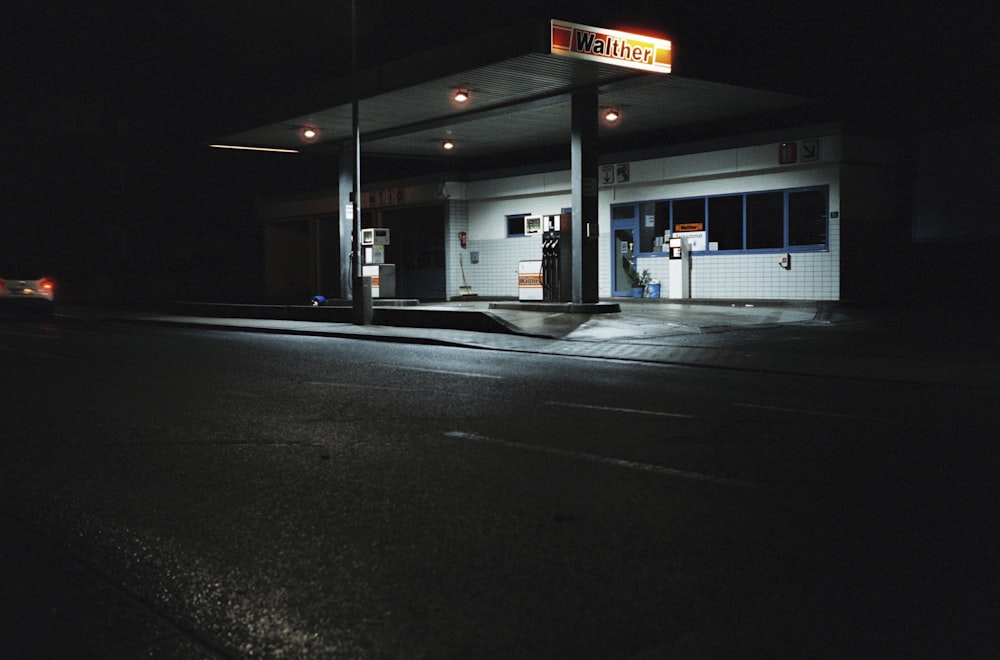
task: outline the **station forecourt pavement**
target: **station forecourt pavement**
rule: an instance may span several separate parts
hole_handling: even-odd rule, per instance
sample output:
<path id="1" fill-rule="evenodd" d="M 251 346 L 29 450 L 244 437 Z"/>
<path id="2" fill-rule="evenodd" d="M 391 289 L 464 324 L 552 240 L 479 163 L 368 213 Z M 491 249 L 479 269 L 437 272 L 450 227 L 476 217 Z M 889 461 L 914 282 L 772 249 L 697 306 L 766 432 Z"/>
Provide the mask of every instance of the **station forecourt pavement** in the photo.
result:
<path id="1" fill-rule="evenodd" d="M 589 304 L 524 302 L 471 296 L 431 303 L 374 300 L 372 324 L 353 323 L 350 301 L 319 306 L 176 303 L 161 311 L 84 310 L 119 321 L 244 331 L 342 337 L 381 341 L 428 343 L 507 351 L 847 378 L 884 379 L 985 388 L 1000 387 L 1000 351 L 996 320 L 978 316 L 974 308 L 855 305 L 828 301 L 685 300 L 612 298 Z"/>

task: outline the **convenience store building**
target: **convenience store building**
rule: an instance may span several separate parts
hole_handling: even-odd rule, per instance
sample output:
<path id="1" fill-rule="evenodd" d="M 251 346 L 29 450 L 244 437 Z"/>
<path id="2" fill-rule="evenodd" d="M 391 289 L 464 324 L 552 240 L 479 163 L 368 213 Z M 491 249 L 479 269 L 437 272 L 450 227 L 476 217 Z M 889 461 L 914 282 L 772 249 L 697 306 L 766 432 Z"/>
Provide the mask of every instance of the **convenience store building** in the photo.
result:
<path id="1" fill-rule="evenodd" d="M 683 239 L 688 261 L 684 297 L 704 299 L 843 300 L 886 296 L 898 265 L 891 255 L 902 231 L 898 219 L 896 154 L 892 145 L 847 131 L 803 97 L 682 77 L 673 71 L 672 44 L 664 39 L 557 21 L 506 35 L 487 51 L 482 38 L 444 47 L 358 75 L 361 152 L 366 162 L 395 163 L 401 173 L 370 179 L 365 172 L 388 169 L 362 167 L 361 226 L 387 236 L 386 244 L 366 246 L 364 262 L 391 265 L 395 281 L 391 297 L 442 300 L 464 293 L 503 298 L 522 297 L 521 264 L 542 259 L 544 233 L 537 220 L 560 215 L 576 243 L 563 255 L 573 263 L 570 303 L 633 295 L 626 270 L 646 271 L 666 298 L 672 290 L 670 239 Z M 265 243 L 265 294 L 271 300 L 305 300 L 314 295 L 350 297 L 353 222 L 350 199 L 354 150 L 350 94 L 336 93 L 315 111 L 230 136 L 220 142 L 228 146 L 328 153 L 339 166 L 339 186 L 311 194 L 261 200 L 257 211 Z M 349 91 L 350 82 L 330 88 Z"/>

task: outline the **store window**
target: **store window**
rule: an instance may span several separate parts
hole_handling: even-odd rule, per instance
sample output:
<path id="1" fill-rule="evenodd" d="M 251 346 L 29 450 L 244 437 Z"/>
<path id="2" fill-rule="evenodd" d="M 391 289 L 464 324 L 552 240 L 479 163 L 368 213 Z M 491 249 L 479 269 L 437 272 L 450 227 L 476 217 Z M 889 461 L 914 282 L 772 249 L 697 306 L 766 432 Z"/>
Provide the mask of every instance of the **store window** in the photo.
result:
<path id="1" fill-rule="evenodd" d="M 636 216 L 636 204 L 623 204 L 619 205 L 613 206 L 611 211 L 613 220 L 633 220 Z"/>
<path id="2" fill-rule="evenodd" d="M 744 246 L 743 230 L 744 204 L 744 195 L 730 195 L 726 196 L 712 197 L 708 199 L 708 243 L 717 245 L 717 250 L 742 250 Z"/>
<path id="3" fill-rule="evenodd" d="M 780 192 L 752 194 L 746 196 L 746 217 L 745 221 L 747 249 L 751 250 L 760 249 L 781 249 L 784 245 L 784 219 L 783 214 L 784 194 Z"/>
<path id="4" fill-rule="evenodd" d="M 705 221 L 705 198 L 695 198 L 693 199 L 683 199 L 673 201 L 673 225 L 690 225 L 703 224 Z"/>
<path id="5" fill-rule="evenodd" d="M 801 191 L 788 192 L 788 224 L 789 246 L 797 247 L 810 246 L 825 246 L 827 242 L 827 216 L 828 206 L 826 190 L 810 189 Z"/>
<path id="6" fill-rule="evenodd" d="M 690 231 L 707 231 L 708 252 L 738 252 L 794 250 L 803 251 L 828 249 L 828 188 L 824 187 L 796 189 L 619 204 L 612 206 L 612 218 L 616 220 L 638 220 L 640 253 L 661 253 L 661 241 L 666 232 L 686 228 Z"/>
<path id="7" fill-rule="evenodd" d="M 525 219 L 529 214 L 516 214 L 514 215 L 507 215 L 506 217 L 507 237 L 516 237 L 525 236 Z"/>
<path id="8" fill-rule="evenodd" d="M 639 243 L 641 252 L 647 252 L 660 251 L 663 239 L 670 226 L 670 202 L 647 202 L 639 204 Z"/>

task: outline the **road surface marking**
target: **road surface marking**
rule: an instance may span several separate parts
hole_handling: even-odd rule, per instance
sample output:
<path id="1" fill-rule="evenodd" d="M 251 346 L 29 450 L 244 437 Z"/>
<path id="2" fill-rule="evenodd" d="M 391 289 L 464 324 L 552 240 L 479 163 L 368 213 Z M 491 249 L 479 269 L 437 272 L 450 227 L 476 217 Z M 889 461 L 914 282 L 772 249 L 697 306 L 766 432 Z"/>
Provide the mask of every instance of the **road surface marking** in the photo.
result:
<path id="1" fill-rule="evenodd" d="M 766 405 L 737 402 L 733 402 L 734 406 L 799 414 L 841 418 L 856 419 L 888 423 L 892 423 L 893 420 L 867 415 L 826 411 L 809 410 Z"/>
<path id="2" fill-rule="evenodd" d="M 441 374 L 477 378 L 481 378 L 501 380 L 503 376 L 490 375 L 477 373 L 457 371 L 438 369 L 434 369 L 411 367 L 395 367 L 399 370 L 416 371 Z"/>
<path id="3" fill-rule="evenodd" d="M 642 409 L 638 409 L 580 404 L 567 402 L 549 401 L 545 405 L 562 406 L 587 409 L 610 412 L 621 412 L 633 414 L 693 419 L 696 415 L 656 411 Z"/>
<path id="4" fill-rule="evenodd" d="M 444 432 L 447 437 L 474 441 L 534 452 L 564 457 L 623 468 L 728 486 L 742 488 L 763 488 L 761 484 L 735 479 L 682 470 L 665 466 L 614 458 L 581 452 L 518 442 L 485 436 L 476 433 L 459 431 Z"/>
<path id="5" fill-rule="evenodd" d="M 363 384 L 348 382 L 318 381 L 304 381 L 303 384 L 322 387 L 365 390 L 376 390 L 396 392 L 434 392 L 445 393 L 451 395 L 456 395 L 455 391 L 442 388 L 409 387 L 399 386 L 377 385 Z M 459 392 L 460 395 L 467 397 L 477 395 L 467 392 Z"/>

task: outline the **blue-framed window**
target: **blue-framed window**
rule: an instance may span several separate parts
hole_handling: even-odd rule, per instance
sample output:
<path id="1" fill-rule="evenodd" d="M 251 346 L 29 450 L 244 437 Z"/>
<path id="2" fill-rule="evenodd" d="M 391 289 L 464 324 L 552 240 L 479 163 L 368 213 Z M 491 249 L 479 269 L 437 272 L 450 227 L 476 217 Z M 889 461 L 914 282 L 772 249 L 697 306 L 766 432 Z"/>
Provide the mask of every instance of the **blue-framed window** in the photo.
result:
<path id="1" fill-rule="evenodd" d="M 525 218 L 530 214 L 514 214 L 505 216 L 506 222 L 506 235 L 508 238 L 525 236 Z"/>
<path id="2" fill-rule="evenodd" d="M 661 253 L 662 239 L 668 231 L 680 228 L 706 232 L 706 253 L 730 253 L 823 251 L 829 248 L 829 198 L 827 186 L 811 187 L 618 204 L 612 206 L 612 217 L 622 219 L 630 217 L 637 219 L 639 228 L 638 247 L 641 254 Z"/>

